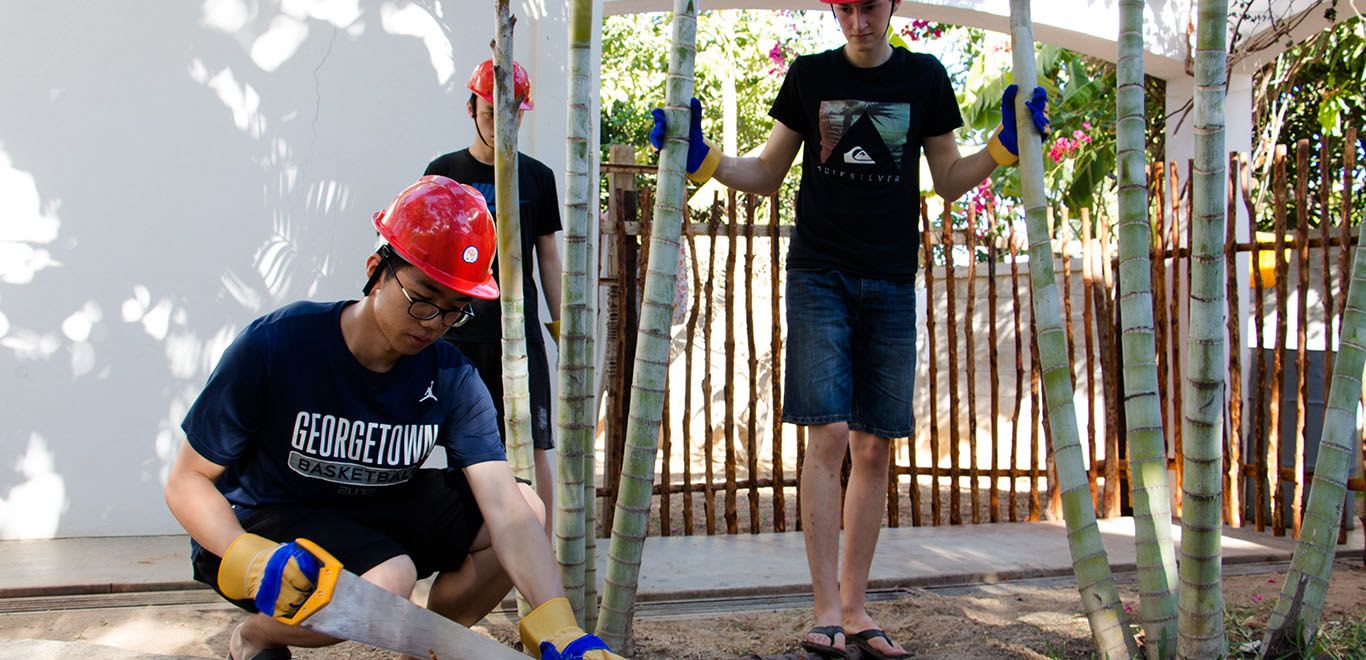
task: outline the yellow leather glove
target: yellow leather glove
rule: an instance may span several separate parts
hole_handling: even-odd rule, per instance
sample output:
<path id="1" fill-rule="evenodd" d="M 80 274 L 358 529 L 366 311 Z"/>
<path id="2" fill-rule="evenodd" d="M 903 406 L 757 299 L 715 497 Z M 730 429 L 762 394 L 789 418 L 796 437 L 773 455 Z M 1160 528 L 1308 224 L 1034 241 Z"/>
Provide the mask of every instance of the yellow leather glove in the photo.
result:
<path id="1" fill-rule="evenodd" d="M 1017 154 L 1011 152 L 1002 142 L 1000 137 L 1005 125 L 999 125 L 986 145 L 990 155 L 998 166 L 1010 166 L 1016 164 L 1019 159 Z"/>
<path id="2" fill-rule="evenodd" d="M 218 585 L 224 595 L 234 600 L 253 599 L 260 613 L 275 617 L 288 617 L 297 612 L 315 588 L 318 575 L 318 562 L 305 550 L 295 543 L 278 543 L 255 534 L 245 533 L 235 539 L 224 554 L 218 574 Z"/>
<path id="3" fill-rule="evenodd" d="M 577 624 L 569 601 L 563 596 L 546 601 L 523 618 L 519 626 L 520 635 L 527 655 L 544 660 L 625 660 L 622 656 L 612 653 L 609 647 L 596 636 L 585 633 Z"/>
<path id="4" fill-rule="evenodd" d="M 554 341 L 558 344 L 560 337 L 560 333 L 561 323 L 558 319 L 548 322 L 547 321 L 544 325 Z"/>

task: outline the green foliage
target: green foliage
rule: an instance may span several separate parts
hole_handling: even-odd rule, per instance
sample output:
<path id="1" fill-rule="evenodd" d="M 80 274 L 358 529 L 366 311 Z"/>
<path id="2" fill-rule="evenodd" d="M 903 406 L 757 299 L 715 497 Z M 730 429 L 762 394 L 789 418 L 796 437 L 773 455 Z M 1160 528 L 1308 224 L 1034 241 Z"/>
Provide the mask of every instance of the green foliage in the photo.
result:
<path id="1" fill-rule="evenodd" d="M 1295 145 L 1301 138 L 1310 140 L 1308 171 L 1309 197 L 1317 202 L 1321 185 L 1320 145 L 1326 140 L 1329 148 L 1327 168 L 1332 174 L 1329 179 L 1331 222 L 1338 223 L 1341 201 L 1343 149 L 1345 129 L 1366 127 L 1366 25 L 1360 17 L 1351 17 L 1290 47 L 1255 75 L 1254 124 L 1258 141 L 1253 165 L 1257 173 L 1258 229 L 1270 230 L 1274 222 L 1273 196 L 1269 187 L 1274 169 L 1272 143 L 1291 145 L 1287 159 L 1289 189 L 1293 190 L 1299 175 L 1295 160 Z M 1361 168 L 1363 157 L 1362 143 L 1358 141 L 1353 206 L 1356 211 L 1352 224 L 1361 223 L 1361 210 L 1366 204 L 1366 175 Z M 1295 218 L 1294 194 L 1287 196 L 1287 218 Z M 1310 223 L 1316 227 L 1321 215 L 1311 212 Z"/>

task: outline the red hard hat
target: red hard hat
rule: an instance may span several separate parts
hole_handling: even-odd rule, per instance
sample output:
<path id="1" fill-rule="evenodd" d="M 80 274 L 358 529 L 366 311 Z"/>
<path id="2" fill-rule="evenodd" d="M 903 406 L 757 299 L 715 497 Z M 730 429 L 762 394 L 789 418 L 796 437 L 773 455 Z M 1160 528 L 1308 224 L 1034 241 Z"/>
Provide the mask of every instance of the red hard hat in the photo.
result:
<path id="1" fill-rule="evenodd" d="M 494 103 L 493 95 L 494 81 L 493 60 L 489 59 L 480 63 L 473 71 L 467 84 L 468 89 L 490 104 Z M 519 110 L 530 110 L 534 107 L 530 97 L 530 90 L 531 86 L 528 73 L 520 64 L 514 61 L 513 66 L 514 93 L 516 98 L 520 100 Z"/>
<path id="2" fill-rule="evenodd" d="M 496 299 L 499 295 L 499 288 L 492 275 L 491 264 L 496 252 L 496 230 L 483 196 L 473 188 L 439 175 L 427 175 L 403 190 L 385 210 L 375 213 L 373 218 L 376 229 L 394 251 L 433 280 L 457 292 L 484 299 Z"/>

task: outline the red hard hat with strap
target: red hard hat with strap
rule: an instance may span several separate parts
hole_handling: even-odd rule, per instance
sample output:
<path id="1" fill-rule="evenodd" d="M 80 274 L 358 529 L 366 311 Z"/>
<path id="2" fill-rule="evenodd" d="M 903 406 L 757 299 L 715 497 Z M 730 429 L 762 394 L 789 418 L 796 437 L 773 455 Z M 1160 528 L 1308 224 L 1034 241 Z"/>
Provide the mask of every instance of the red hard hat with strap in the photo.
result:
<path id="1" fill-rule="evenodd" d="M 439 175 L 427 175 L 400 192 L 387 208 L 374 214 L 373 220 L 378 233 L 401 257 L 438 283 L 460 293 L 483 299 L 493 299 L 499 297 L 499 288 L 492 275 L 491 265 L 496 252 L 496 230 L 483 196 L 473 188 Z"/>
<path id="2" fill-rule="evenodd" d="M 494 69 L 492 58 L 480 63 L 473 71 L 467 84 L 468 89 L 490 104 L 494 103 L 493 95 L 494 85 Z M 514 61 L 513 66 L 514 96 L 520 101 L 519 110 L 531 110 L 534 106 L 530 97 L 531 86 L 528 73 L 520 64 Z"/>

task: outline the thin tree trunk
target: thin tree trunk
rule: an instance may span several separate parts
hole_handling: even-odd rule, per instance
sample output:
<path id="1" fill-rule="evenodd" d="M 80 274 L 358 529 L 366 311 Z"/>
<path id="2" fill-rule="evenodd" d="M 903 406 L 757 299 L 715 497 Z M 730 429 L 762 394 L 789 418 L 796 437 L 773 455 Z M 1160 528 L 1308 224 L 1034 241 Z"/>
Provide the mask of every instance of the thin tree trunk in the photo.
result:
<path id="1" fill-rule="evenodd" d="M 1226 153 L 1224 141 L 1224 101 L 1226 82 L 1227 0 L 1199 0 L 1195 63 L 1195 155 L 1192 180 L 1192 228 L 1190 298 L 1187 349 L 1190 360 L 1183 390 L 1183 505 L 1180 574 L 1181 578 L 1178 655 L 1183 658 L 1224 658 L 1227 648 L 1223 627 L 1224 608 L 1221 581 L 1222 487 L 1222 425 L 1224 421 L 1228 349 L 1225 336 L 1226 274 L 1222 245 L 1226 232 Z"/>
<path id="2" fill-rule="evenodd" d="M 509 462 L 516 476 L 529 480 L 534 480 L 533 457 L 529 410 L 528 363 L 526 349 L 519 205 L 514 203 L 497 203 L 498 261 L 500 288 L 506 448 Z M 495 197 L 499 200 L 516 200 L 519 194 L 516 114 L 518 101 L 514 96 L 512 42 L 516 19 L 510 13 L 508 0 L 498 0 L 494 49 L 495 115 Z"/>
<path id="3" fill-rule="evenodd" d="M 1117 66 L 1119 213 L 1119 275 L 1126 424 L 1129 456 L 1129 475 L 1136 530 L 1136 553 L 1141 599 L 1141 617 L 1145 631 L 1147 656 L 1153 660 L 1174 657 L 1177 644 L 1177 569 L 1172 532 L 1164 427 L 1159 399 L 1149 247 L 1152 243 L 1152 230 L 1147 213 L 1144 123 L 1143 0 L 1121 0 Z"/>
<path id="4" fill-rule="evenodd" d="M 1020 177 L 1030 249 L 1030 276 L 1038 334 L 1039 354 L 1058 470 L 1069 546 L 1082 601 L 1100 657 L 1115 659 L 1132 657 L 1135 650 L 1101 538 L 1089 493 L 1078 435 L 1064 329 L 1045 218 L 1042 149 L 1025 102 L 1036 85 L 1033 32 L 1029 0 L 1010 0 L 1014 78 L 1020 89 L 1016 99 L 1017 132 L 1020 157 Z"/>
<path id="5" fill-rule="evenodd" d="M 574 0 L 569 9 L 570 42 L 568 71 L 569 85 L 566 168 L 565 254 L 563 262 L 562 328 L 559 340 L 559 458 L 557 468 L 555 539 L 563 586 L 581 627 L 584 623 L 585 556 L 585 520 L 586 493 L 584 474 L 591 464 L 596 412 L 593 365 L 596 286 L 590 275 L 594 251 L 592 227 L 593 193 L 598 189 L 594 155 L 596 151 L 590 107 L 591 70 L 590 55 L 594 21 L 592 0 Z"/>
<path id="6" fill-rule="evenodd" d="M 665 108 L 669 129 L 659 162 L 658 185 L 642 306 L 621 484 L 614 518 L 601 611 L 595 633 L 613 647 L 631 656 L 630 629 L 638 584 L 640 563 L 647 528 L 669 353 L 669 333 L 686 185 L 684 168 L 688 145 L 689 101 L 693 91 L 693 69 L 695 54 L 696 8 L 694 0 L 675 0 L 672 28 L 672 44 Z"/>

